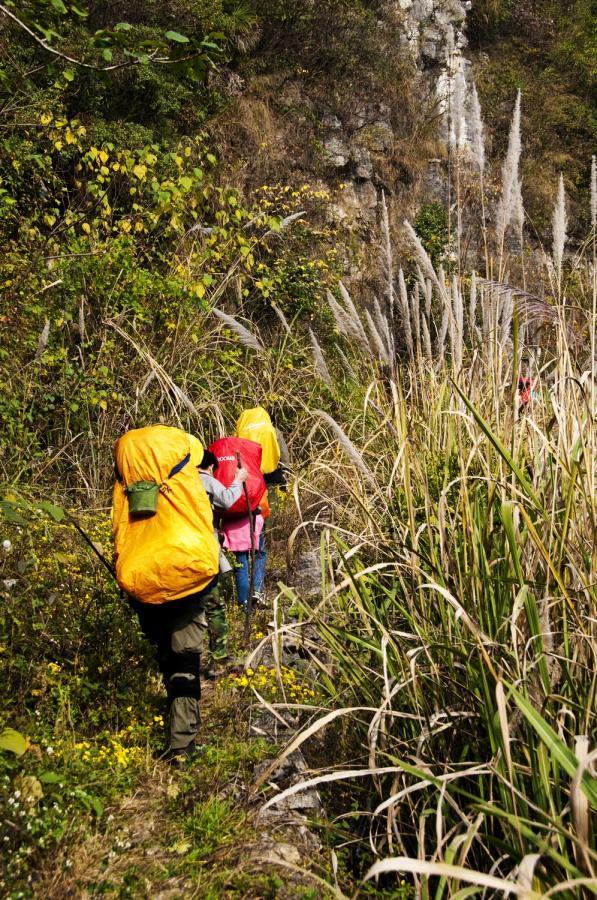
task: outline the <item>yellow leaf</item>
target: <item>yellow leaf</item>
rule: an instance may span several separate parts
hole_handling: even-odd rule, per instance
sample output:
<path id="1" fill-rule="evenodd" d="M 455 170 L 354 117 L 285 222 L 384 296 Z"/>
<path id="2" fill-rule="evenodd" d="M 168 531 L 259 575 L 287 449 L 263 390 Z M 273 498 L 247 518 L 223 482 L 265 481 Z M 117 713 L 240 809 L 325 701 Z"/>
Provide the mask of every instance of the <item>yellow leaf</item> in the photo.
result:
<path id="1" fill-rule="evenodd" d="M 121 230 L 125 233 L 128 233 L 131 229 L 131 225 L 130 221 L 126 220 L 124 220 L 120 222 L 120 226 Z"/>
<path id="2" fill-rule="evenodd" d="M 55 140 L 54 146 L 56 150 L 61 151 L 61 150 L 63 146 L 62 141 L 58 140 L 56 142 Z"/>
<path id="3" fill-rule="evenodd" d="M 182 166 L 183 162 L 183 158 L 177 155 L 175 158 L 175 162 L 178 167 Z"/>
<path id="4" fill-rule="evenodd" d="M 99 151 L 98 156 L 101 162 L 105 164 L 107 161 L 109 157 L 109 155 L 106 151 L 103 150 Z"/>
<path id="5" fill-rule="evenodd" d="M 143 223 L 141 221 L 137 221 L 135 225 L 135 231 L 137 232 L 141 232 L 145 230 L 144 227 Z"/>
<path id="6" fill-rule="evenodd" d="M 42 125 L 47 126 L 52 120 L 52 116 L 49 114 L 45 113 L 40 116 L 40 121 Z"/>
<path id="7" fill-rule="evenodd" d="M 197 297 L 201 299 L 205 296 L 205 287 L 202 283 L 198 283 L 193 287 L 193 291 Z"/>
<path id="8" fill-rule="evenodd" d="M 133 167 L 133 174 L 140 180 L 144 180 L 147 172 L 147 166 L 140 164 L 138 164 Z"/>
<path id="9" fill-rule="evenodd" d="M 66 143 L 70 145 L 76 143 L 76 138 L 72 131 L 68 127 L 65 133 L 65 135 Z"/>

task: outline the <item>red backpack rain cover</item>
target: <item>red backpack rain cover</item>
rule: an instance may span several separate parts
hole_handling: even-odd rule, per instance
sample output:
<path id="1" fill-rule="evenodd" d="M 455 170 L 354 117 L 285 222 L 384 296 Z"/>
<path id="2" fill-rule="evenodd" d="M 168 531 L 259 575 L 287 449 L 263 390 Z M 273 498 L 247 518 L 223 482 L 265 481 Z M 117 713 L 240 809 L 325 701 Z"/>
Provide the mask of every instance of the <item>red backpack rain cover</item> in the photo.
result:
<path id="1" fill-rule="evenodd" d="M 266 490 L 266 485 L 261 470 L 262 446 L 252 441 L 235 437 L 227 437 L 215 441 L 208 449 L 218 458 L 218 466 L 214 475 L 226 488 L 232 484 L 238 465 L 238 454 L 242 466 L 249 472 L 246 484 L 252 512 L 257 508 Z M 233 518 L 246 515 L 248 511 L 244 487 L 240 497 L 228 510 L 220 512 L 223 518 Z"/>

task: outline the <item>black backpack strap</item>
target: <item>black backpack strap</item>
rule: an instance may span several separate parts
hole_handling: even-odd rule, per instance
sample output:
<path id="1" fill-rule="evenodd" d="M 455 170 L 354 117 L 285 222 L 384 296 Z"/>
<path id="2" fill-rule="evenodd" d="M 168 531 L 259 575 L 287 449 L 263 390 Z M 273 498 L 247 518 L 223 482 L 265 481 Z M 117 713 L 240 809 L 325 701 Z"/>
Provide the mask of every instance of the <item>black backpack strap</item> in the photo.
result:
<path id="1" fill-rule="evenodd" d="M 168 476 L 168 480 L 172 478 L 177 474 L 189 463 L 191 456 L 190 451 L 180 462 L 173 467 Z"/>

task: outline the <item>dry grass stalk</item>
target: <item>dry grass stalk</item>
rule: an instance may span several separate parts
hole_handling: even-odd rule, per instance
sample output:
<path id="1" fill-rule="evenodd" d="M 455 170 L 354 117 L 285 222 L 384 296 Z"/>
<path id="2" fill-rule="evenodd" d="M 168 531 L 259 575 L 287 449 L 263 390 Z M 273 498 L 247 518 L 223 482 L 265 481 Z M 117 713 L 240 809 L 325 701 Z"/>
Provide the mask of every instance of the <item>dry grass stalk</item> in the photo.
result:
<path id="1" fill-rule="evenodd" d="M 593 232 L 597 226 L 597 160 L 596 156 L 592 156 L 591 171 L 591 223 Z"/>

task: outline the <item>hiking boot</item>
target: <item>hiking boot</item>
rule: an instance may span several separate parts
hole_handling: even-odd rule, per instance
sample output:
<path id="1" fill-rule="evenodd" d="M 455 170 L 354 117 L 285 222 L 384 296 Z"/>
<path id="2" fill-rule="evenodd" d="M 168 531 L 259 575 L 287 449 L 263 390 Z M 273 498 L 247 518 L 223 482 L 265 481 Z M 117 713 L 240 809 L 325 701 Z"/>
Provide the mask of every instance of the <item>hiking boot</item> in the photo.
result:
<path id="1" fill-rule="evenodd" d="M 254 591 L 252 598 L 252 605 L 253 609 L 260 608 L 264 608 L 266 604 L 266 596 L 264 591 Z"/>
<path id="2" fill-rule="evenodd" d="M 173 768 L 178 769 L 182 768 L 191 761 L 198 749 L 199 748 L 194 739 L 190 744 L 183 748 L 169 748 L 158 758 L 163 762 L 167 763 Z"/>
<path id="3" fill-rule="evenodd" d="M 203 673 L 204 678 L 208 680 L 216 680 L 225 676 L 233 671 L 240 671 L 244 665 L 244 661 L 238 658 L 226 656 L 213 658 Z"/>

